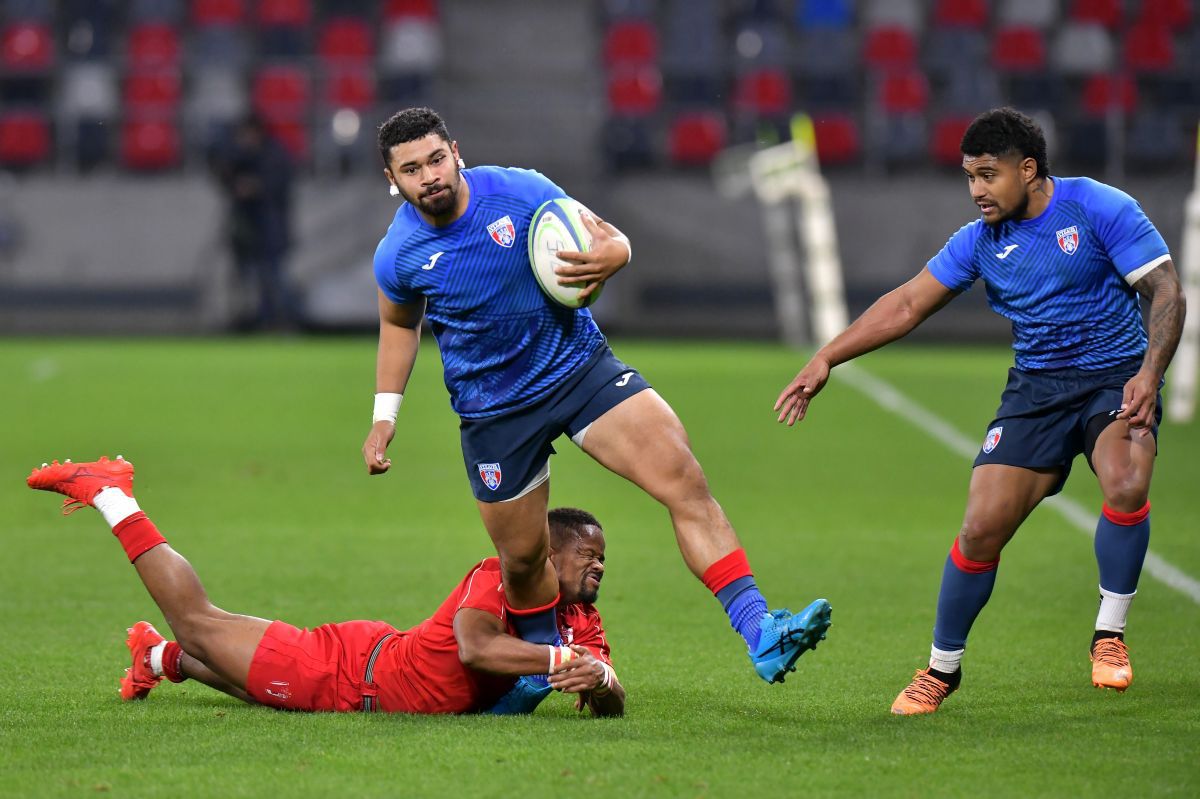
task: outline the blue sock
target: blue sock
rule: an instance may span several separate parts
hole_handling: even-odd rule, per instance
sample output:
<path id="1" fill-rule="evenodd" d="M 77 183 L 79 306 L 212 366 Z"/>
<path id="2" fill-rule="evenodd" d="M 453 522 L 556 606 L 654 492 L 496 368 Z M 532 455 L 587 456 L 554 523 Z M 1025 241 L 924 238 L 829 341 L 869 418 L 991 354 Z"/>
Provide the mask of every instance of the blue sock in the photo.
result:
<path id="1" fill-rule="evenodd" d="M 509 617 L 519 637 L 527 642 L 560 646 L 562 642 L 557 623 L 556 608 L 552 606 L 548 609 L 542 610 L 536 613 L 524 614 L 518 614 L 510 609 Z"/>
<path id="2" fill-rule="evenodd" d="M 733 581 L 718 591 L 716 595 L 729 617 L 731 625 L 745 640 L 749 648 L 753 651 L 757 645 L 760 637 L 760 620 L 768 611 L 766 602 L 758 588 L 752 575 L 747 575 Z"/>
<path id="3" fill-rule="evenodd" d="M 1141 510 L 1128 514 L 1113 511 L 1105 505 L 1097 525 L 1094 543 L 1094 548 L 1099 570 L 1100 586 L 1115 594 L 1130 594 L 1135 593 L 1147 550 L 1150 531 L 1149 502 Z"/>
<path id="4" fill-rule="evenodd" d="M 951 651 L 963 649 L 972 625 L 989 598 L 995 582 L 998 560 L 990 563 L 970 560 L 960 554 L 956 539 L 945 565 L 937 605 L 937 613 L 934 630 L 934 645 L 938 650 Z"/>

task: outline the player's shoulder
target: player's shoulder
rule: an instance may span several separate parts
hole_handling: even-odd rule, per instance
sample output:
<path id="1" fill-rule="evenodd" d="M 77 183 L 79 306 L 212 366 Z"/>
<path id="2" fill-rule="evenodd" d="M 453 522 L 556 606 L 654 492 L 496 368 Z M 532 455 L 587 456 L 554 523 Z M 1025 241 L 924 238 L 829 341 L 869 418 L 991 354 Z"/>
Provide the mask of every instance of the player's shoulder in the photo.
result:
<path id="1" fill-rule="evenodd" d="M 981 217 L 963 225 L 950 236 L 946 246 L 958 254 L 968 256 L 973 252 L 979 240 L 987 230 L 987 226 Z"/>
<path id="2" fill-rule="evenodd" d="M 1136 199 L 1121 189 L 1086 176 L 1078 177 L 1054 177 L 1056 192 L 1062 192 L 1061 200 L 1074 201 L 1088 211 L 1104 214 L 1112 214 L 1129 205 L 1136 204 Z"/>
<path id="3" fill-rule="evenodd" d="M 536 170 L 517 167 L 506 167 L 486 165 L 469 168 L 464 171 L 474 190 L 483 194 L 520 195 L 530 192 L 543 193 L 549 191 L 561 193 L 561 189 L 542 173 Z"/>

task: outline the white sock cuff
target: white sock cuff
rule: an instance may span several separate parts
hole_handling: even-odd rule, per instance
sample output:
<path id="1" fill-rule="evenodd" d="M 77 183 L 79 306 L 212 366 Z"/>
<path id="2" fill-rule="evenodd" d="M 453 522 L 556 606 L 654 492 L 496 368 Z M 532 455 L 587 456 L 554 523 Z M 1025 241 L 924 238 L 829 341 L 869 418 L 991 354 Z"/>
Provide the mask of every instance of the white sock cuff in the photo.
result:
<path id="1" fill-rule="evenodd" d="M 960 649 L 951 651 L 941 650 L 935 646 L 931 646 L 930 667 L 938 671 L 949 673 L 953 673 L 958 670 L 965 649 Z"/>
<path id="2" fill-rule="evenodd" d="M 1116 600 L 1130 600 L 1136 596 L 1137 591 L 1127 594 L 1122 594 L 1109 591 L 1100 586 L 1099 590 L 1101 597 Z"/>
<path id="3" fill-rule="evenodd" d="M 164 673 L 162 664 L 164 651 L 166 646 L 167 641 L 162 641 L 150 649 L 150 667 L 153 674 L 157 676 L 163 676 Z"/>
<path id="4" fill-rule="evenodd" d="M 93 500 L 93 504 L 102 515 L 108 525 L 113 528 L 122 521 L 141 510 L 136 500 L 115 487 L 107 487 L 98 492 Z"/>

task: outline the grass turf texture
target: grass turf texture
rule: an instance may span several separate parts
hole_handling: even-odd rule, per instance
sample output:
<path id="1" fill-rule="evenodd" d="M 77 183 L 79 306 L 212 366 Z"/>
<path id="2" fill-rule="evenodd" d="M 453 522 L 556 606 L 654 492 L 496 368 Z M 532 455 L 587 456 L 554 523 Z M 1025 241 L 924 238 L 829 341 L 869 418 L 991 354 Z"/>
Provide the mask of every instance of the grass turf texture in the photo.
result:
<path id="1" fill-rule="evenodd" d="M 769 601 L 797 609 L 822 594 L 835 606 L 831 637 L 780 687 L 760 683 L 716 603 L 682 566 L 663 510 L 564 442 L 553 462 L 552 503 L 586 506 L 607 529 L 609 572 L 599 600 L 629 702 L 625 720 L 579 719 L 562 696 L 552 696 L 532 718 L 303 715 L 246 706 L 195 683 L 160 686 L 145 703 L 122 704 L 115 688 L 125 663 L 124 628 L 140 618 L 163 621 L 94 511 L 59 518 L 56 498 L 23 487 L 29 468 L 51 458 L 124 454 L 138 466 L 138 498 L 174 546 L 192 560 L 217 605 L 305 625 L 355 618 L 384 618 L 404 628 L 427 616 L 472 563 L 491 551 L 464 478 L 455 429 L 432 346 L 421 356 L 401 416 L 390 475 L 367 479 L 358 451 L 369 421 L 375 343 L 370 339 L 296 340 L 7 341 L 0 346 L 5 430 L 0 458 L 0 505 L 6 513 L 0 695 L 0 796 L 237 796 L 520 795 L 524 791 L 632 796 L 937 796 L 1196 795 L 1199 606 L 1144 574 L 1128 631 L 1137 681 L 1124 696 L 1091 688 L 1086 651 L 1097 601 L 1091 542 L 1048 507 L 1035 512 L 1005 554 L 996 591 L 974 631 L 962 690 L 931 718 L 892 718 L 887 706 L 927 656 L 937 587 L 945 553 L 961 517 L 970 467 L 965 460 L 835 379 L 797 430 L 776 426 L 770 405 L 803 358 L 775 346 L 617 342 L 617 354 L 640 369 L 680 413 L 715 492 L 739 530 Z M 862 364 L 973 437 L 983 438 L 1011 357 L 1006 350 L 895 348 L 863 358 Z M 1153 549 L 1192 575 L 1200 574 L 1200 501 L 1195 486 L 1200 427 L 1165 425 L 1155 484 Z M 1081 459 L 1066 492 L 1099 511 L 1096 484 Z"/>

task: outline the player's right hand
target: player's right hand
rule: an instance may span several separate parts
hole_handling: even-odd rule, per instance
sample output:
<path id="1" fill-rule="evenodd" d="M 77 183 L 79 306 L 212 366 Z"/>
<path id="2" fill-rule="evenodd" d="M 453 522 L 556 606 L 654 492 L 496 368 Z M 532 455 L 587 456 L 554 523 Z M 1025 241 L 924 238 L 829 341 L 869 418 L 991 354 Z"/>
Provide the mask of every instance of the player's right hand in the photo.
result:
<path id="1" fill-rule="evenodd" d="M 370 475 L 381 474 L 387 471 L 391 465 L 391 460 L 386 457 L 386 450 L 395 435 L 395 424 L 387 421 L 380 421 L 374 423 L 362 448 L 363 457 Z"/>
<path id="2" fill-rule="evenodd" d="M 791 426 L 804 418 L 810 401 L 823 387 L 828 379 L 831 367 L 823 357 L 814 356 L 809 362 L 785 388 L 780 394 L 774 406 L 774 410 L 780 412 L 777 421 Z"/>

